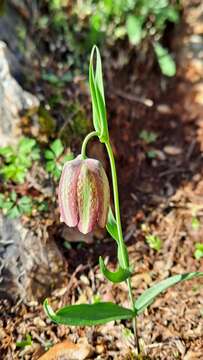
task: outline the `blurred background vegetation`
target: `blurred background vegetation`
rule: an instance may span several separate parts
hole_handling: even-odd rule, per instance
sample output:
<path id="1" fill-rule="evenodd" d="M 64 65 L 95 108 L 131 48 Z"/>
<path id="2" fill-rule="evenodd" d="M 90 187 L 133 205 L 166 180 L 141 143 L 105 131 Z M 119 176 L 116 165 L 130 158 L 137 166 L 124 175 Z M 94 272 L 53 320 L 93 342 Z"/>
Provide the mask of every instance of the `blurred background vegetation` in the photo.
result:
<path id="1" fill-rule="evenodd" d="M 54 35 L 61 35 L 57 38 L 58 49 L 62 45 L 68 48 L 72 55 L 72 59 L 69 57 L 69 66 L 74 64 L 76 68 L 81 68 L 82 59 L 86 59 L 94 43 L 101 47 L 111 47 L 120 41 L 127 41 L 139 51 L 143 56 L 147 53 L 149 48 L 153 48 L 162 71 L 166 75 L 171 76 L 175 74 L 175 64 L 166 47 L 164 47 L 164 38 L 165 32 L 169 29 L 172 24 L 177 24 L 180 18 L 181 8 L 180 0 L 105 0 L 101 1 L 89 0 L 85 1 L 49 0 L 51 1 L 42 0 L 39 6 L 41 11 L 46 13 L 39 18 L 36 25 L 41 31 L 49 29 Z"/>

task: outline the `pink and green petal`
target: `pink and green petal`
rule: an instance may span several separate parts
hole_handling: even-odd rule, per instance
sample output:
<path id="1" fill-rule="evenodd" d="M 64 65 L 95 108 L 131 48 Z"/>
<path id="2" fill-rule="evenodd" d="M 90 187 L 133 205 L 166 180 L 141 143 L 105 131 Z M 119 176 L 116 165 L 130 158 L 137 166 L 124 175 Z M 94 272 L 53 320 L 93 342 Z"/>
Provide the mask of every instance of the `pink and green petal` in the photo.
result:
<path id="1" fill-rule="evenodd" d="M 91 232 L 95 226 L 97 222 L 98 212 L 98 197 L 96 179 L 95 172 L 90 169 L 88 165 L 88 161 L 85 160 L 82 165 L 80 173 L 78 178 L 77 191 L 79 217 L 78 230 L 84 234 Z"/>
<path id="2" fill-rule="evenodd" d="M 59 185 L 59 190 L 58 195 L 60 212 L 61 216 L 61 221 L 65 222 L 67 226 L 73 227 L 77 226 L 79 217 L 78 216 L 77 192 L 77 183 L 80 170 L 81 166 L 81 160 L 77 158 L 74 160 L 70 161 L 65 164 L 62 173 Z"/>
<path id="3" fill-rule="evenodd" d="M 99 168 L 99 172 L 97 180 L 98 191 L 99 197 L 98 195 L 99 204 L 98 213 L 98 217 L 97 222 L 98 220 L 98 225 L 102 228 L 104 228 L 106 225 L 109 207 L 110 201 L 110 189 L 108 179 L 106 174 L 102 166 L 100 164 Z"/>

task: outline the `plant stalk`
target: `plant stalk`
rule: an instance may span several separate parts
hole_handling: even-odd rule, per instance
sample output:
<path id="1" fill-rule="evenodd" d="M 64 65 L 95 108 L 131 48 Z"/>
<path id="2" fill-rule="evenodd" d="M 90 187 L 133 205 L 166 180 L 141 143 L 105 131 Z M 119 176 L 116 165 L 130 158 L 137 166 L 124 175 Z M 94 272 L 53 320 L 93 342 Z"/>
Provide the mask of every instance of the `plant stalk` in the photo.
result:
<path id="1" fill-rule="evenodd" d="M 119 242 L 121 250 L 122 261 L 124 265 L 125 268 L 128 269 L 128 256 L 126 253 L 125 249 L 125 245 L 123 237 L 122 227 L 121 223 L 120 210 L 119 200 L 118 187 L 117 175 L 114 157 L 110 141 L 109 141 L 105 143 L 110 162 L 110 163 L 112 178 L 113 191 L 115 208 L 115 213 L 118 230 Z M 136 317 L 134 317 L 133 320 L 133 330 L 134 334 L 135 344 L 137 348 L 138 354 L 140 353 L 139 341 L 138 339 L 137 328 Z M 128 278 L 127 281 L 129 295 L 130 303 L 131 301 L 131 306 L 133 311 L 136 312 L 132 291 L 131 280 L 132 279 Z"/>
<path id="2" fill-rule="evenodd" d="M 121 250 L 122 262 L 125 269 L 128 269 L 129 265 L 128 259 L 128 255 L 126 252 L 126 247 L 124 242 L 121 222 L 120 211 L 119 199 L 118 188 L 117 174 L 116 169 L 114 157 L 111 145 L 109 139 L 105 144 L 109 158 L 111 170 L 114 200 L 115 208 L 115 213 L 117 225 L 118 230 L 119 244 Z M 83 142 L 81 152 L 82 158 L 85 159 L 86 157 L 86 150 L 88 142 L 92 137 L 98 136 L 98 134 L 95 130 L 86 136 Z M 139 341 L 138 339 L 137 328 L 136 317 L 134 317 L 132 321 L 135 344 L 136 348 L 137 346 L 138 356 L 140 353 Z M 132 291 L 131 280 L 132 279 L 128 278 L 127 281 L 129 297 L 131 304 L 132 309 L 134 313 L 136 312 Z"/>
<path id="3" fill-rule="evenodd" d="M 98 136 L 98 133 L 95 131 L 93 131 L 89 133 L 85 138 L 82 144 L 81 153 L 83 159 L 87 158 L 86 157 L 86 148 L 89 140 L 93 137 Z"/>

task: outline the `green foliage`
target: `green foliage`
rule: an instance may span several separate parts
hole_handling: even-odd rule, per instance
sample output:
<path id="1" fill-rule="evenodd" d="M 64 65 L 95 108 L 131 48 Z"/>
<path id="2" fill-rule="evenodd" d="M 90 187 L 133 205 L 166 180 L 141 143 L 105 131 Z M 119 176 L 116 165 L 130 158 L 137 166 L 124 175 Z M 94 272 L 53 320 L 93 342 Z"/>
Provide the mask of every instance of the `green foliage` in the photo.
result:
<path id="1" fill-rule="evenodd" d="M 197 243 L 196 242 L 195 247 L 194 257 L 198 260 L 203 257 L 203 243 Z"/>
<path id="2" fill-rule="evenodd" d="M 149 159 L 153 159 L 157 158 L 157 151 L 155 150 L 150 150 L 146 152 L 146 154 Z"/>
<path id="3" fill-rule="evenodd" d="M 142 30 L 143 21 L 142 17 L 138 17 L 134 15 L 130 15 L 127 17 L 126 24 L 126 28 L 130 43 L 134 45 L 139 45 L 143 35 L 143 28 Z"/>
<path id="4" fill-rule="evenodd" d="M 32 339 L 30 334 L 27 334 L 26 337 L 26 339 L 18 342 L 16 342 L 16 347 L 21 348 L 23 348 L 27 346 L 32 345 Z"/>
<path id="5" fill-rule="evenodd" d="M 31 216 L 33 209 L 35 213 L 48 211 L 48 201 L 35 199 L 30 196 L 25 195 L 23 196 L 18 192 L 10 190 L 17 184 L 23 184 L 26 180 L 27 175 L 34 163 L 39 161 L 41 159 L 43 162 L 42 151 L 34 138 L 22 137 L 16 146 L 12 146 L 0 147 L 0 156 L 1 166 L 0 173 L 4 179 L 2 193 L 0 193 L 0 208 L 4 215 L 8 216 L 10 218 L 16 218 L 22 215 Z M 60 139 L 56 139 L 51 145 L 49 149 L 45 150 L 45 158 L 46 160 L 45 167 L 50 174 L 54 179 L 58 179 L 61 173 L 63 164 L 67 161 L 73 159 L 73 155 L 69 150 L 64 152 L 64 147 Z"/>
<path id="6" fill-rule="evenodd" d="M 105 43 L 107 45 L 113 45 L 117 40 L 127 38 L 132 45 L 141 48 L 142 43 L 145 42 L 145 49 L 150 47 L 154 43 L 154 49 L 161 71 L 167 76 L 172 76 L 175 72 L 175 64 L 172 58 L 166 49 L 162 48 L 161 40 L 168 23 L 176 24 L 179 21 L 181 8 L 179 0 L 101 0 L 92 0 L 71 2 L 67 7 L 67 2 L 51 0 L 42 0 L 48 5 L 49 14 L 41 17 L 38 21 L 38 26 L 40 30 L 53 29 L 67 44 L 72 58 L 70 66 L 74 65 L 82 67 L 84 63 L 83 56 L 88 53 L 94 44 L 101 46 Z M 68 79 L 64 79 L 53 74 L 48 74 L 44 73 L 42 77 L 53 83 L 61 84 L 64 82 L 69 81 L 70 75 L 68 75 Z"/>
<path id="7" fill-rule="evenodd" d="M 5 180 L 10 180 L 14 182 L 14 183 L 18 183 L 22 184 L 25 180 L 28 170 L 32 167 L 33 161 L 38 160 L 40 156 L 39 152 L 39 148 L 35 140 L 27 137 L 23 137 L 16 146 L 12 146 L 0 147 L 0 155 L 2 159 L 2 165 L 0 170 L 0 174 L 2 175 Z"/>
<path id="8" fill-rule="evenodd" d="M 161 44 L 157 42 L 158 43 L 154 43 L 154 48 L 157 59 L 161 70 L 163 74 L 169 77 L 171 77 L 175 75 L 176 73 L 176 65 L 172 57 L 169 53 L 167 49 L 164 48 Z"/>
<path id="9" fill-rule="evenodd" d="M 192 219 L 192 221 L 191 225 L 193 230 L 195 231 L 199 230 L 201 224 L 200 223 L 200 222 L 197 217 L 194 216 Z"/>
<path id="10" fill-rule="evenodd" d="M 74 326 L 89 326 L 103 324 L 110 321 L 115 320 L 131 319 L 134 317 L 134 313 L 129 309 L 122 307 L 110 302 L 100 302 L 92 304 L 86 304 L 67 306 L 62 308 L 55 313 L 49 305 L 47 299 L 44 302 L 44 307 L 45 311 L 51 320 L 58 324 L 62 324 Z"/>
<path id="11" fill-rule="evenodd" d="M 158 136 L 155 132 L 148 131 L 144 130 L 142 130 L 139 135 L 139 138 L 145 142 L 146 144 L 150 144 L 155 142 Z"/>
<path id="12" fill-rule="evenodd" d="M 60 176 L 62 171 L 63 166 L 65 162 L 73 159 L 73 154 L 69 151 L 63 155 L 64 151 L 64 147 L 60 139 L 56 139 L 51 145 L 49 149 L 45 151 L 46 167 L 47 172 L 51 174 L 55 180 L 59 179 Z"/>
<path id="13" fill-rule="evenodd" d="M 157 251 L 160 251 L 162 246 L 162 242 L 160 238 L 158 236 L 151 234 L 147 235 L 145 236 L 147 237 L 145 237 L 148 244 L 151 248 Z"/>
<path id="14" fill-rule="evenodd" d="M 32 211 L 32 206 L 33 206 L 31 197 L 27 196 L 18 197 L 17 193 L 14 191 L 12 191 L 9 196 L 3 195 L 5 194 L 0 194 L 0 209 L 2 209 L 3 214 L 9 217 L 10 218 L 16 218 L 22 215 L 31 215 Z"/>

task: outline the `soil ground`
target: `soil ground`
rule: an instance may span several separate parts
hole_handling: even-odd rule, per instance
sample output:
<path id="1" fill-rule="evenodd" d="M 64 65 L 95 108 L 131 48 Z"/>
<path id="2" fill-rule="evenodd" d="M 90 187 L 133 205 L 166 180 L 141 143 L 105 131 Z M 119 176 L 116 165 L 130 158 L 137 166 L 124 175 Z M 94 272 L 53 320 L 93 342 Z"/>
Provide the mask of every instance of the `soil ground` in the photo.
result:
<path id="1" fill-rule="evenodd" d="M 118 74 L 115 69 L 112 76 L 111 65 L 106 73 L 108 113 L 111 137 L 117 163 L 122 217 L 125 237 L 134 271 L 132 278 L 133 293 L 135 297 L 150 285 L 171 275 L 192 271 L 203 271 L 203 259 L 196 260 L 194 256 L 195 244 L 202 241 L 203 231 L 203 162 L 202 155 L 201 118 L 203 114 L 202 102 L 197 100 L 203 96 L 203 89 L 198 87 L 202 76 L 192 59 L 186 59 L 187 65 L 181 63 L 182 55 L 176 44 L 184 44 L 185 35 L 178 35 L 178 40 L 174 42 L 178 63 L 177 77 L 169 80 L 164 79 L 156 68 L 146 70 L 145 65 L 138 66 L 132 57 L 130 65 Z M 47 319 L 40 304 L 36 302 L 27 304 L 21 303 L 13 306 L 6 300 L 2 305 L 1 316 L 2 327 L 0 336 L 3 340 L 1 346 L 1 359 L 37 359 L 50 345 L 68 338 L 74 342 L 87 341 L 93 348 L 92 359 L 133 359 L 133 344 L 130 332 L 130 324 L 125 322 L 100 326 L 93 328 L 69 328 L 52 324 Z M 203 279 L 186 282 L 172 288 L 158 298 L 150 308 L 138 318 L 138 330 L 142 352 L 150 359 L 163 360 L 181 359 L 188 360 L 203 359 Z M 67 284 L 63 284 L 50 295 L 51 304 L 56 308 L 68 303 L 89 302 L 94 295 L 129 307 L 126 284 L 111 285 L 104 280 L 98 269 L 98 258 L 101 254 L 109 259 L 109 267 L 115 269 L 115 246 L 106 234 L 104 240 L 99 239 L 100 233 L 92 244 L 84 244 L 79 248 L 77 244 L 73 244 L 71 249 L 63 249 L 57 234 L 57 226 L 50 230 L 68 263 Z M 33 344 L 28 349 L 16 349 L 16 339 L 28 333 L 32 334 Z M 153 250 L 146 242 L 145 237 L 150 234 L 156 235 L 161 239 L 162 245 L 159 251 Z M 156 134 L 156 139 L 150 143 L 140 138 L 140 134 L 143 130 Z M 187 3 L 184 18 L 187 22 L 191 10 Z M 198 227 L 193 226 L 194 218 L 198 220 Z M 183 33 L 187 32 L 187 23 Z"/>

